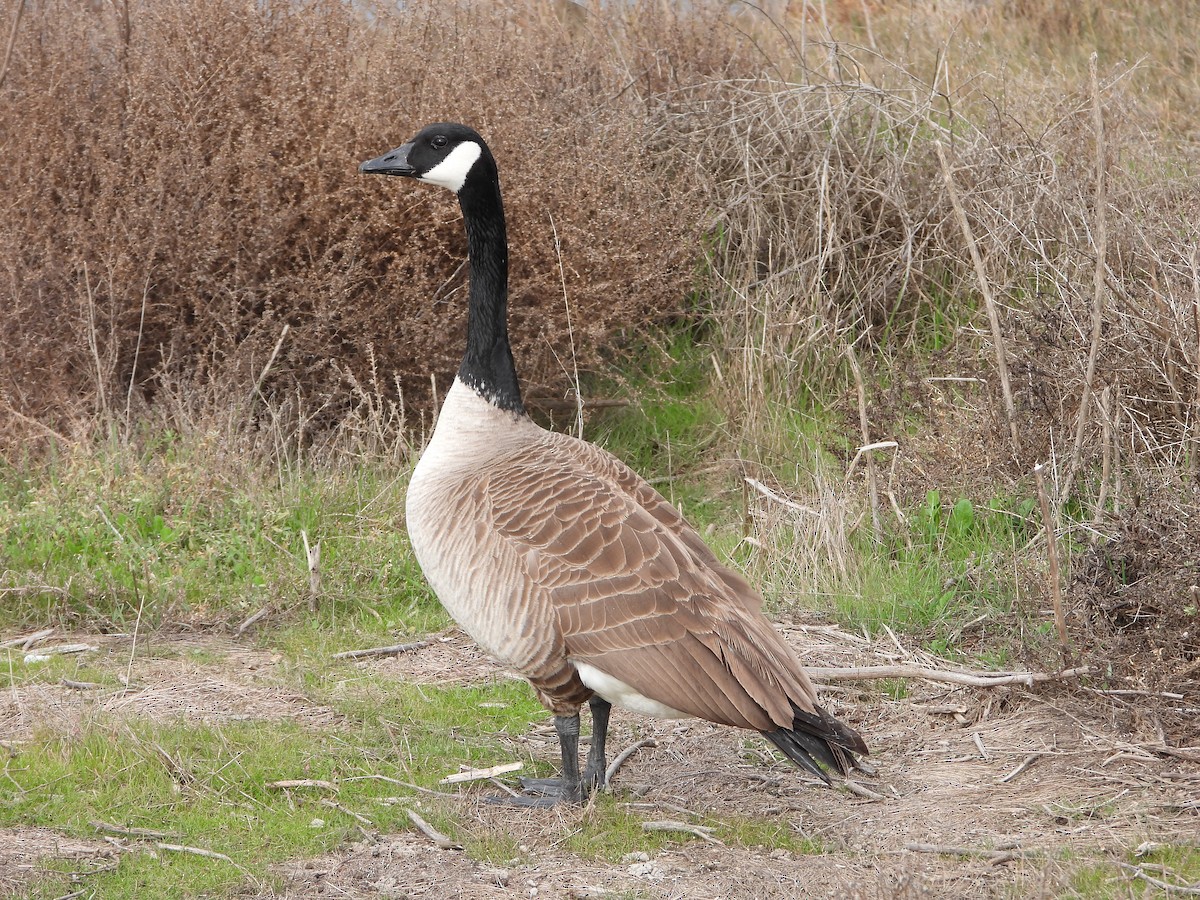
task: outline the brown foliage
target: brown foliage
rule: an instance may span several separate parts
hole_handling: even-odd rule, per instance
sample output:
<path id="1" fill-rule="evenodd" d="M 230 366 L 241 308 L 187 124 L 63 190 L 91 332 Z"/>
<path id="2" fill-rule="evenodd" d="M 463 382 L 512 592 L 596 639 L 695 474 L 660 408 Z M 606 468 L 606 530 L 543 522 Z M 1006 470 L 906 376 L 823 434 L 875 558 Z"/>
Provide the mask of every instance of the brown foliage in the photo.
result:
<path id="1" fill-rule="evenodd" d="M 461 226 L 453 197 L 428 188 L 358 176 L 356 163 L 396 146 L 429 121 L 464 120 L 487 136 L 501 165 L 513 250 L 512 328 L 520 367 L 533 393 L 561 390 L 574 351 L 579 368 L 592 367 L 617 330 L 677 312 L 693 278 L 686 237 L 698 227 L 697 203 L 660 165 L 662 152 L 641 139 L 651 93 L 673 79 L 729 70 L 736 55 L 719 40 L 702 54 L 674 52 L 707 23 L 632 9 L 602 21 L 532 2 L 462 5 L 420 1 L 389 12 L 331 0 L 310 3 L 176 0 L 130 5 L 49 0 L 25 11 L 0 101 L 0 194 L 6 201 L 0 228 L 0 406 L 8 423 L 25 416 L 61 430 L 98 413 L 126 419 L 165 384 L 214 397 L 245 397 L 263 373 L 285 326 L 289 328 L 263 384 L 263 393 L 289 399 L 310 430 L 336 421 L 350 402 L 347 382 L 400 385 L 409 404 L 428 398 L 431 376 L 455 370 L 462 326 Z M 575 334 L 568 334 L 560 261 Z"/>

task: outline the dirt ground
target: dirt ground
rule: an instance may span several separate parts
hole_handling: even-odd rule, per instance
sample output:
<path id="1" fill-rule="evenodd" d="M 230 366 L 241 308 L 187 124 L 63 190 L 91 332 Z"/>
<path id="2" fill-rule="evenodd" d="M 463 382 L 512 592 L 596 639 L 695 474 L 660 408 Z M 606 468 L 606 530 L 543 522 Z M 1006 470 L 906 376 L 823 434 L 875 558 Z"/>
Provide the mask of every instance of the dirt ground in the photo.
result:
<path id="1" fill-rule="evenodd" d="M 612 754 L 646 737 L 658 742 L 633 754 L 614 780 L 618 798 L 644 819 L 695 823 L 763 817 L 784 821 L 815 848 L 809 853 L 727 846 L 682 833 L 662 850 L 631 855 L 613 865 L 564 851 L 563 841 L 588 821 L 589 809 L 517 810 L 485 802 L 494 789 L 466 788 L 452 801 L 465 828 L 478 836 L 502 833 L 520 846 L 520 858 L 497 865 L 476 861 L 459 851 L 438 849 L 421 833 L 373 834 L 326 857 L 297 861 L 283 869 L 282 892 L 248 893 L 263 900 L 311 898 L 681 898 L 932 897 L 1058 897 L 1079 870 L 1131 859 L 1158 844 L 1196 845 L 1200 831 L 1200 748 L 1165 744 L 1159 710 L 1195 717 L 1196 699 L 1106 692 L 1076 681 L 979 689 L 912 679 L 899 700 L 859 682 L 837 681 L 827 691 L 827 706 L 867 735 L 874 773 L 856 779 L 869 795 L 822 787 L 762 750 L 761 762 L 746 758 L 747 735 L 695 721 L 661 722 L 618 711 L 610 740 Z M 133 691 L 81 691 L 48 682 L 13 688 L 0 695 L 0 743 L 17 745 L 46 724 L 68 733 L 97 715 L 179 717 L 208 722 L 246 718 L 293 719 L 315 728 L 337 728 L 337 712 L 305 700 L 278 675 L 279 657 L 224 638 L 191 636 L 184 641 L 159 636 L 128 672 Z M 94 869 L 113 864 L 112 845 L 34 828 L 0 831 L 0 891 L 18 897 L 39 864 L 52 857 L 81 860 Z M 458 635 L 412 654 L 346 664 L 382 679 L 464 683 L 497 677 L 499 671 Z M 928 665 L 935 661 L 895 643 L 871 642 L 830 627 L 791 628 L 789 638 L 813 666 Z M 557 758 L 552 733 L 534 728 L 524 739 L 549 761 Z M 98 653 L 129 658 L 115 639 L 92 637 Z M 1118 897 L 1137 874 L 1115 867 Z"/>

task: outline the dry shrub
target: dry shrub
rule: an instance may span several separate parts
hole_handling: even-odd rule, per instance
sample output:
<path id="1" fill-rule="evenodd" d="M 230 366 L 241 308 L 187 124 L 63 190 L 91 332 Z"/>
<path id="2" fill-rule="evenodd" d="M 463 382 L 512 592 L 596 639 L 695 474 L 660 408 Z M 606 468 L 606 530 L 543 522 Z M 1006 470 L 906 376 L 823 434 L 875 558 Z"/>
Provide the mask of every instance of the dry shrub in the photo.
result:
<path id="1" fill-rule="evenodd" d="M 0 227 L 0 273 L 8 299 L 0 308 L 0 405 L 8 428 L 33 420 L 63 432 L 100 414 L 127 426 L 169 391 L 173 406 L 234 405 L 253 421 L 255 385 L 292 432 L 324 434 L 354 406 L 364 384 L 394 403 L 400 388 L 410 408 L 428 402 L 432 374 L 444 389 L 457 364 L 462 328 L 465 242 L 453 197 L 426 188 L 358 176 L 356 163 L 398 145 L 430 120 L 465 120 L 486 135 L 500 161 L 513 247 L 512 327 L 518 360 L 531 394 L 561 393 L 569 372 L 592 367 L 618 331 L 678 312 L 693 278 L 688 239 L 698 221 L 696 201 L 662 166 L 663 153 L 642 139 L 649 95 L 681 78 L 726 75 L 738 66 L 737 32 L 714 27 L 719 14 L 686 16 L 633 5 L 601 16 L 535 2 L 480 4 L 407 3 L 390 11 L 330 0 L 305 3 L 171 0 L 129 4 L 48 0 L 25 9 L 0 101 L 0 136 L 6 151 L 0 186 L 6 209 Z"/>

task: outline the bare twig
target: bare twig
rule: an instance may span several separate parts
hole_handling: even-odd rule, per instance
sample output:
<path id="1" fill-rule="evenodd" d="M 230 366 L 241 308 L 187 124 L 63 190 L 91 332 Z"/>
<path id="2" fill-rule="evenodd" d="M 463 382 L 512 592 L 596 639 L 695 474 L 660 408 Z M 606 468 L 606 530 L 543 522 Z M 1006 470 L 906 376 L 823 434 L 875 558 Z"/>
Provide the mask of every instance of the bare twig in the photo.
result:
<path id="1" fill-rule="evenodd" d="M 861 435 L 864 448 L 872 445 L 868 420 L 865 388 L 861 371 L 853 346 L 846 344 L 845 352 L 856 387 Z M 869 501 L 872 520 L 872 535 L 876 544 L 882 543 L 882 526 L 879 511 L 879 499 L 876 467 L 873 453 L 868 450 L 865 454 Z"/>
<path id="2" fill-rule="evenodd" d="M 357 659 L 375 657 L 393 656 L 417 650 L 430 646 L 434 642 L 427 640 L 365 649 L 344 651 L 333 654 L 332 659 Z"/>
<path id="3" fill-rule="evenodd" d="M 999 779 L 999 783 L 1008 783 L 1014 780 L 1029 768 L 1041 758 L 1042 754 L 1035 752 L 1026 757 L 1017 767 L 1010 772 Z"/>
<path id="4" fill-rule="evenodd" d="M 97 820 L 89 820 L 89 824 L 97 830 L 123 836 L 163 840 L 173 836 L 171 834 L 151 829 L 128 827 Z"/>
<path id="5" fill-rule="evenodd" d="M 214 851 L 183 845 L 161 842 L 156 842 L 155 847 L 160 850 L 190 854 L 206 858 L 221 860 L 237 866 L 238 864 L 227 855 Z"/>
<path id="6" fill-rule="evenodd" d="M 316 779 L 298 779 L 296 780 L 282 780 L 270 783 L 269 787 L 280 789 L 313 788 L 335 792 L 339 790 L 337 785 L 328 781 Z"/>
<path id="7" fill-rule="evenodd" d="M 873 801 L 881 801 L 885 799 L 884 796 L 852 780 L 847 779 L 842 782 L 849 793 L 861 798 Z"/>
<path id="8" fill-rule="evenodd" d="M 462 846 L 434 828 L 417 813 L 411 809 L 406 809 L 407 816 L 415 827 L 435 844 L 439 849 L 450 850 L 463 850 Z"/>
<path id="9" fill-rule="evenodd" d="M 642 830 L 649 832 L 677 832 L 689 834 L 699 838 L 709 843 L 724 846 L 723 842 L 713 836 L 714 829 L 706 826 L 694 825 L 674 820 L 644 821 L 641 826 Z"/>
<path id="10" fill-rule="evenodd" d="M 310 589 L 309 600 L 309 611 L 316 612 L 318 600 L 320 593 L 320 560 L 321 552 L 320 541 L 310 546 L 307 531 L 302 529 L 301 533 L 309 575 L 309 585 Z"/>
<path id="11" fill-rule="evenodd" d="M 1065 615 L 1062 601 L 1057 547 L 1056 524 L 1051 512 L 1048 494 L 1042 473 L 1043 465 L 1040 463 L 1034 466 L 1034 472 L 1041 510 L 1047 541 L 1047 550 L 1049 570 L 1048 577 L 1056 628 L 1062 653 L 1066 654 L 1068 643 Z"/>
<path id="12" fill-rule="evenodd" d="M 605 773 L 605 784 L 610 783 L 618 771 L 631 756 L 642 748 L 652 748 L 657 747 L 657 741 L 652 738 L 647 738 L 639 741 L 623 750 L 613 761 L 608 767 Z"/>
<path id="13" fill-rule="evenodd" d="M 0 65 L 0 87 L 2 87 L 6 79 L 17 37 L 19 24 L 25 7 L 25 0 L 17 0 L 14 12 L 4 56 L 3 61 Z"/>
<path id="14" fill-rule="evenodd" d="M 520 771 L 523 767 L 523 763 L 518 761 L 480 769 L 470 769 L 450 775 L 440 779 L 439 783 L 444 785 L 461 783 L 478 780 L 486 780 L 504 774 Z"/>
<path id="15" fill-rule="evenodd" d="M 342 804 L 327 798 L 321 798 L 319 802 L 323 805 L 332 808 L 349 816 L 355 819 L 362 825 L 369 827 L 373 827 L 374 823 L 368 818 L 348 808 Z"/>
<path id="16" fill-rule="evenodd" d="M 63 686 L 75 690 L 88 690 L 102 687 L 99 683 L 93 682 L 77 681 L 65 678 L 62 678 L 60 682 Z"/>
<path id="17" fill-rule="evenodd" d="M 262 369 L 251 393 L 251 401 L 256 396 L 261 396 L 261 388 L 277 356 L 290 329 L 290 324 L 285 324 L 264 368 Z"/>
<path id="18" fill-rule="evenodd" d="M 839 668 L 805 667 L 807 672 L 816 681 L 854 681 L 893 678 L 918 678 L 930 681 L 984 688 L 1018 684 L 1028 686 L 1038 683 L 1062 680 L 1077 677 L 1091 672 L 1091 667 L 1083 666 L 1056 673 L 1023 672 L 1019 673 L 973 673 L 934 669 L 913 665 L 882 665 L 874 666 Z"/>
<path id="19" fill-rule="evenodd" d="M 1006 354 L 1006 347 L 1000 325 L 997 305 L 992 293 L 982 259 L 967 216 L 959 198 L 945 154 L 942 143 L 939 139 L 934 144 L 942 168 L 944 180 L 974 265 L 980 290 L 987 310 L 994 345 L 1004 404 L 1014 455 L 1020 457 L 1020 444 L 1017 427 L 1015 409 Z"/>
<path id="20" fill-rule="evenodd" d="M 360 776 L 351 776 L 340 780 L 344 782 L 349 782 L 363 780 L 376 780 L 404 787 L 411 790 L 428 795 L 446 798 L 457 798 L 456 794 L 429 789 L 413 783 L 387 776 L 375 774 L 369 774 Z"/>
<path id="21" fill-rule="evenodd" d="M 272 607 L 268 604 L 257 611 L 243 621 L 235 631 L 235 636 L 243 636 L 244 632 L 271 613 Z"/>
<path id="22" fill-rule="evenodd" d="M 905 845 L 905 849 L 912 852 L 929 853 L 934 854 L 986 859 L 995 864 L 1009 861 L 1027 856 L 1029 852 L 1016 847 L 989 849 L 960 846 L 938 845 L 919 843 L 910 843 Z"/>
<path id="23" fill-rule="evenodd" d="M 0 649 L 17 648 L 27 651 L 37 643 L 52 635 L 56 629 L 51 627 L 33 633 L 28 635 L 19 636 L 15 638 L 0 641 Z"/>
<path id="24" fill-rule="evenodd" d="M 1166 890 L 1168 894 L 1172 893 L 1193 896 L 1200 896 L 1200 884 L 1186 885 L 1168 882 L 1164 880 L 1153 877 L 1140 866 L 1130 864 L 1117 860 L 1116 865 L 1127 872 L 1153 886 Z"/>
<path id="25" fill-rule="evenodd" d="M 1091 340 L 1085 377 L 1081 391 L 1073 449 L 1062 487 L 1062 503 L 1069 498 L 1080 465 L 1083 440 L 1089 417 L 1089 405 L 1094 389 L 1095 375 L 1102 334 L 1107 241 L 1106 188 L 1106 166 L 1102 108 L 1097 70 L 1097 54 L 1093 52 L 1089 61 L 1096 157 L 1095 176 L 1095 213 L 1096 219 L 1094 232 L 1095 254 Z"/>

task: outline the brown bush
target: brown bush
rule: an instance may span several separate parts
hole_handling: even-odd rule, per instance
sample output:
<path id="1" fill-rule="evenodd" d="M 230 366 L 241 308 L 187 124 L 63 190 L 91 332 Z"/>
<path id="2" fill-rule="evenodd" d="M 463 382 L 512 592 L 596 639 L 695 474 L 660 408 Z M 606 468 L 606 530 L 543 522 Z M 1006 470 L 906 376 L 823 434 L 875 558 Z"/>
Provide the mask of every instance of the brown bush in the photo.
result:
<path id="1" fill-rule="evenodd" d="M 337 421 L 352 401 L 347 382 L 401 387 L 410 405 L 428 399 L 431 373 L 443 378 L 456 368 L 462 329 L 461 227 L 452 196 L 431 189 L 358 176 L 356 163 L 398 145 L 430 120 L 465 120 L 486 135 L 500 161 L 513 247 L 512 321 L 519 365 L 531 393 L 561 392 L 573 362 L 586 371 L 619 330 L 678 312 L 693 278 L 689 236 L 699 224 L 696 196 L 670 176 L 661 151 L 643 140 L 650 94 L 673 81 L 737 66 L 732 29 L 701 53 L 677 52 L 712 22 L 702 16 L 686 19 L 632 7 L 602 19 L 540 3 L 476 4 L 408 3 L 398 12 L 327 0 L 312 3 L 172 0 L 129 5 L 48 0 L 24 11 L 0 100 L 1 171 L 0 273 L 7 297 L 0 313 L 0 416 L 65 429 L 100 412 L 127 422 L 167 384 L 175 395 L 202 394 L 212 402 L 246 397 L 257 382 L 311 432 Z"/>

